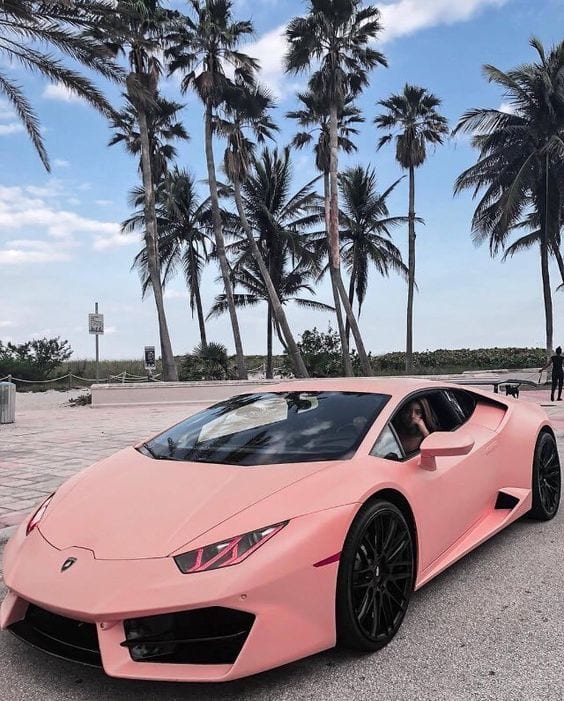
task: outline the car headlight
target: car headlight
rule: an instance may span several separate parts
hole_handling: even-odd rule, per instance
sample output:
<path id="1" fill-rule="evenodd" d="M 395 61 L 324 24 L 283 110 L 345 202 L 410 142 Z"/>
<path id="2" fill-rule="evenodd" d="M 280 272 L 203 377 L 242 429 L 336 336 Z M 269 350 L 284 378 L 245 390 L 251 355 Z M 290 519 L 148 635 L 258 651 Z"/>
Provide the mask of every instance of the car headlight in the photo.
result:
<path id="1" fill-rule="evenodd" d="M 269 526 L 213 544 L 206 546 L 175 556 L 174 559 L 181 572 L 185 574 L 216 569 L 237 564 L 244 560 L 287 525 L 288 521 Z"/>
<path id="2" fill-rule="evenodd" d="M 54 492 L 43 502 L 35 512 L 29 521 L 26 530 L 26 536 L 30 534 L 33 529 L 39 524 L 45 513 L 54 495 Z"/>

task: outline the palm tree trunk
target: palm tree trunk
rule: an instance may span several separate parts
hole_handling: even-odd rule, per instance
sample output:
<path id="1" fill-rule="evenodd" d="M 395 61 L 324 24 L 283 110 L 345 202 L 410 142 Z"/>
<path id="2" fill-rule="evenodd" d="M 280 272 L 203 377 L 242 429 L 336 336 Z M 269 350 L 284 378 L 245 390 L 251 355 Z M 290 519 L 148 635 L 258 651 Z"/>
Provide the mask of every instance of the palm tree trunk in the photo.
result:
<path id="1" fill-rule="evenodd" d="M 556 259 L 562 280 L 562 284 L 564 285 L 564 261 L 562 255 L 557 244 L 556 241 L 552 247 L 552 249 Z"/>
<path id="2" fill-rule="evenodd" d="M 267 325 L 267 351 L 266 374 L 266 379 L 273 379 L 273 330 L 272 311 L 272 307 L 270 302 L 268 302 Z"/>
<path id="3" fill-rule="evenodd" d="M 201 296 L 199 286 L 196 286 L 194 293 L 196 304 L 197 315 L 199 327 L 201 346 L 203 349 L 207 348 L 207 341 L 205 323 L 205 319 L 203 311 Z"/>
<path id="4" fill-rule="evenodd" d="M 248 375 L 243 351 L 241 338 L 234 300 L 229 268 L 226 255 L 219 204 L 218 191 L 213 151 L 212 134 L 212 108 L 209 103 L 206 107 L 205 124 L 205 145 L 212 214 L 213 226 L 218 258 L 219 260 L 230 317 L 236 353 L 236 359 L 239 379 L 248 379 Z"/>
<path id="5" fill-rule="evenodd" d="M 340 251 L 338 195 L 338 184 L 337 180 L 338 164 L 338 111 L 337 106 L 335 102 L 331 105 L 329 126 L 330 140 L 330 197 L 329 220 L 330 266 L 334 271 L 338 289 L 346 316 L 354 337 L 362 371 L 365 376 L 372 376 L 372 369 L 364 345 L 361 334 L 340 273 Z M 346 341 L 346 334 L 342 338 L 342 343 Z"/>
<path id="6" fill-rule="evenodd" d="M 239 216 L 247 237 L 250 248 L 266 287 L 270 302 L 269 307 L 285 339 L 294 371 L 297 377 L 305 378 L 309 377 L 307 369 L 303 361 L 301 354 L 291 331 L 284 311 L 266 265 L 254 237 L 245 212 L 241 194 L 240 183 L 235 177 L 233 180 L 235 200 Z"/>
<path id="7" fill-rule="evenodd" d="M 330 207 L 329 182 L 329 173 L 325 171 L 324 178 L 324 192 L 325 214 L 326 233 L 329 255 L 329 268 L 334 302 L 339 333 L 341 340 L 343 369 L 345 377 L 351 377 L 354 375 L 350 356 L 348 340 L 344 323 L 339 293 L 337 277 L 331 261 L 330 227 L 329 216 Z"/>
<path id="8" fill-rule="evenodd" d="M 142 100 L 134 99 L 133 103 L 136 107 L 139 127 L 141 150 L 141 166 L 144 191 L 145 241 L 149 274 L 157 310 L 163 372 L 163 381 L 178 381 L 178 376 L 170 339 L 164 306 L 159 260 L 157 225 L 155 211 L 155 195 L 150 156 L 151 152 L 146 113 Z"/>
<path id="9" fill-rule="evenodd" d="M 541 241 L 541 271 L 542 277 L 545 312 L 546 345 L 547 353 L 550 355 L 553 349 L 553 308 L 551 291 L 550 286 L 549 268 L 548 261 L 548 247 L 546 241 Z"/>
<path id="10" fill-rule="evenodd" d="M 415 229 L 415 188 L 414 167 L 410 165 L 409 172 L 409 200 L 408 223 L 408 235 L 409 239 L 408 246 L 409 250 L 408 255 L 408 295 L 407 310 L 406 353 L 405 370 L 409 375 L 413 370 L 413 311 L 414 291 L 415 269 L 415 242 L 416 238 Z"/>
<path id="11" fill-rule="evenodd" d="M 281 333 L 280 328 L 276 323 L 274 317 L 273 319 L 273 326 L 279 340 L 284 350 L 288 353 L 288 348 L 287 348 L 285 340 Z"/>
<path id="12" fill-rule="evenodd" d="M 203 349 L 207 349 L 207 344 L 206 331 L 200 289 L 200 282 L 196 257 L 196 252 L 193 244 L 188 244 L 188 252 L 190 269 L 191 273 L 187 276 L 186 283 L 189 289 L 191 310 L 193 318 L 193 307 L 195 301 L 198 322 L 200 335 L 200 344 Z"/>
<path id="13" fill-rule="evenodd" d="M 550 356 L 553 349 L 553 313 L 552 296 L 550 287 L 549 264 L 549 247 L 551 239 L 549 227 L 549 157 L 547 152 L 545 160 L 545 179 L 544 206 L 541 241 L 540 245 L 541 251 L 541 271 L 542 277 L 545 312 L 546 344 L 547 355 Z"/>
<path id="14" fill-rule="evenodd" d="M 356 256 L 353 248 L 353 264 L 349 284 L 349 301 L 352 307 L 354 300 L 354 293 L 356 273 Z M 349 342 L 350 336 L 350 324 L 347 318 L 346 327 L 346 331 L 347 343 Z"/>

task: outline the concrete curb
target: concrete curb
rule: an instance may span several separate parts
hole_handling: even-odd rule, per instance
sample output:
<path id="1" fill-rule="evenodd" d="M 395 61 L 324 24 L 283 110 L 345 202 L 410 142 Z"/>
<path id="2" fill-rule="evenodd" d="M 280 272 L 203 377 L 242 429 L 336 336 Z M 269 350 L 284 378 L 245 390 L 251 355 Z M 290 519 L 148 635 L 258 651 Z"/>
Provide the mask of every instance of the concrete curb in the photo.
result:
<path id="1" fill-rule="evenodd" d="M 16 531 L 18 527 L 17 525 L 13 526 L 7 527 L 0 529 L 0 546 L 6 543 Z"/>

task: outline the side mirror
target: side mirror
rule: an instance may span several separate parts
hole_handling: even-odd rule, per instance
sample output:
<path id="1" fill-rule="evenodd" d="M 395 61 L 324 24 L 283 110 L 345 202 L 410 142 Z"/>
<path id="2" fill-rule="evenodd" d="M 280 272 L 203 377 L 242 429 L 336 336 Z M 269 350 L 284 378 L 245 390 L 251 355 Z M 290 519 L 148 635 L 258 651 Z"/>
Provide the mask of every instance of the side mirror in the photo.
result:
<path id="1" fill-rule="evenodd" d="M 436 461 L 436 457 L 445 456 L 458 456 L 468 454 L 472 449 L 475 442 L 471 435 L 461 430 L 454 432 L 434 432 L 424 439 L 420 447 L 420 454 L 421 456 L 420 467 L 426 470 L 433 471 L 437 469 Z"/>

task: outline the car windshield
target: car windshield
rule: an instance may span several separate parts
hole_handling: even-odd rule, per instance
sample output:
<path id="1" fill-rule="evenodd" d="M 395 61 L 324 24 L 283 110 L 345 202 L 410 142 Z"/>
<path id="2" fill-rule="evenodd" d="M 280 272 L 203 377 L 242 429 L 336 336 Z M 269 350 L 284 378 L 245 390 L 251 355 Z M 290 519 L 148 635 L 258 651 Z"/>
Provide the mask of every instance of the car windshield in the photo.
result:
<path id="1" fill-rule="evenodd" d="M 388 400 L 389 395 L 355 392 L 284 392 L 242 395 L 225 401 L 191 417 L 146 443 L 140 450 L 157 459 L 249 466 L 344 459 L 352 457 L 373 422 Z"/>

